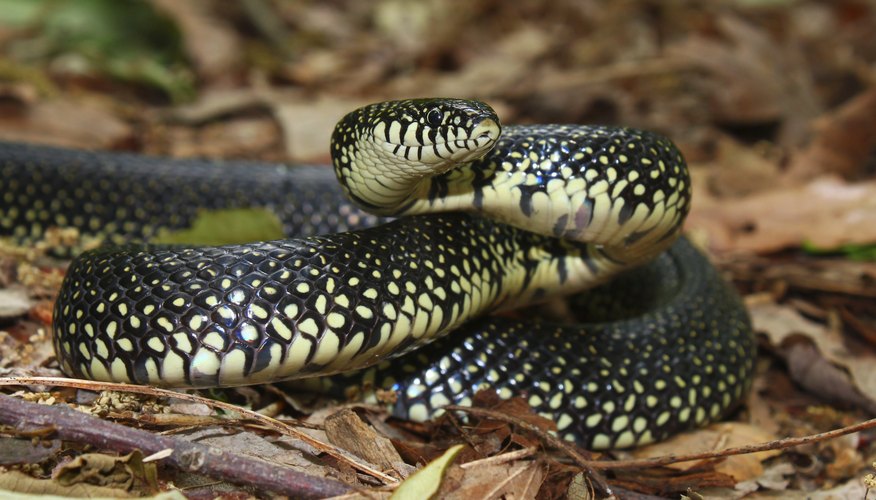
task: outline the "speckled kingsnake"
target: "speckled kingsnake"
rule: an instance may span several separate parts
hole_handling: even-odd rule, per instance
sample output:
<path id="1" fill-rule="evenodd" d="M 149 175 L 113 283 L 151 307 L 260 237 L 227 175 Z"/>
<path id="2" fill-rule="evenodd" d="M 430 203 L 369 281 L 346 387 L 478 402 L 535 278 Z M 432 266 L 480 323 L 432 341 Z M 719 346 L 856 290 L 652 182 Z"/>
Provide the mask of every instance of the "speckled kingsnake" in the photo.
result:
<path id="1" fill-rule="evenodd" d="M 55 348 L 63 371 L 77 377 L 177 386 L 227 386 L 332 373 L 375 365 L 353 378 L 371 396 L 379 388 L 395 390 L 398 415 L 424 419 L 449 401 L 466 403 L 479 386 L 492 385 L 503 398 L 522 393 L 537 410 L 556 419 L 559 435 L 594 448 L 623 447 L 665 438 L 668 434 L 716 419 L 739 401 L 750 383 L 754 343 L 741 301 L 703 257 L 677 236 L 689 206 L 690 185 L 686 166 L 673 144 L 658 135 L 633 129 L 590 126 L 512 126 L 501 132 L 494 111 L 477 101 L 429 99 L 379 103 L 350 113 L 335 127 L 331 152 L 342 189 L 326 168 L 173 160 L 0 143 L 0 230 L 21 240 L 38 238 L 48 226 L 73 226 L 116 243 L 148 240 L 160 227 L 187 227 L 200 209 L 263 205 L 278 215 L 289 234 L 329 234 L 262 243 L 200 248 L 122 246 L 85 252 L 72 263 L 56 304 L 54 323 Z M 591 322 L 572 326 L 483 316 L 485 312 L 510 308 L 594 286 L 660 255 L 657 259 L 582 297 Z M 344 194 L 372 213 L 406 216 L 373 228 L 339 232 L 383 222 L 351 205 Z M 352 376 L 322 377 L 309 384 L 342 391 Z M 402 359 L 394 357 L 453 331 L 459 330 Z"/>

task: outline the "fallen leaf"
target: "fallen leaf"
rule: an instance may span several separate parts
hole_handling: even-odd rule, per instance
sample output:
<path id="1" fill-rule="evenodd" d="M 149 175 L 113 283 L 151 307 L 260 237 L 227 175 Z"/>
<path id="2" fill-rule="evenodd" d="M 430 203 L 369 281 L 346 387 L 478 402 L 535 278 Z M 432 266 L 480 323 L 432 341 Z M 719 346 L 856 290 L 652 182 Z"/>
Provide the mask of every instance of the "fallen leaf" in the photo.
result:
<path id="1" fill-rule="evenodd" d="M 839 329 L 828 327 L 805 318 L 798 312 L 790 307 L 767 303 L 753 305 L 749 309 L 755 331 L 766 334 L 771 344 L 788 349 L 786 356 L 790 361 L 796 358 L 800 359 L 798 373 L 792 371 L 790 375 L 800 377 L 800 382 L 806 382 L 809 377 L 824 377 L 828 379 L 816 386 L 826 392 L 822 396 L 835 398 L 850 392 L 846 399 L 854 397 L 855 393 L 861 393 L 867 400 L 860 399 L 844 402 L 876 409 L 876 373 L 872 368 L 876 362 L 876 356 L 867 349 L 849 349 Z M 844 372 L 837 372 L 822 366 L 821 371 L 810 374 L 806 370 L 818 370 L 821 357 L 833 365 L 847 371 L 851 378 L 850 382 L 854 386 L 849 388 Z M 791 341 L 796 336 L 803 337 L 813 343 L 817 351 L 807 348 L 805 344 L 795 344 Z"/>
<path id="2" fill-rule="evenodd" d="M 546 477 L 544 468 L 540 463 L 529 461 L 498 464 L 491 464 L 466 470 L 458 484 L 454 484 L 452 488 L 442 489 L 441 498 L 449 500 L 466 500 L 475 498 L 486 500 L 512 498 L 519 500 L 534 499 Z"/>
<path id="3" fill-rule="evenodd" d="M 189 244 L 218 245 L 278 239 L 285 237 L 282 224 L 275 214 L 266 209 L 258 208 L 243 209 L 204 210 L 199 212 L 190 228 L 170 231 L 163 228 L 152 241 L 161 244 Z"/>
<path id="4" fill-rule="evenodd" d="M 593 488 L 586 476 L 583 472 L 580 472 L 575 475 L 570 483 L 566 492 L 566 497 L 571 499 L 584 500 L 591 500 L 595 497 Z"/>
<path id="5" fill-rule="evenodd" d="M 705 428 L 683 433 L 665 441 L 633 450 L 631 454 L 637 458 L 649 458 L 673 454 L 677 455 L 719 451 L 725 449 L 755 444 L 776 439 L 775 435 L 755 426 L 738 422 L 728 422 L 711 425 Z M 732 476 L 737 482 L 759 477 L 763 472 L 762 462 L 782 452 L 778 450 L 771 450 L 751 454 L 728 456 L 715 465 L 715 471 Z M 699 461 L 670 464 L 668 467 L 680 470 L 686 470 L 699 466 Z"/>
<path id="6" fill-rule="evenodd" d="M 769 466 L 756 480 L 758 485 L 769 490 L 780 491 L 786 490 L 790 482 L 788 477 L 793 475 L 796 471 L 792 463 L 782 462 Z"/>
<path id="7" fill-rule="evenodd" d="M 344 408 L 326 418 L 324 425 L 326 434 L 330 442 L 377 466 L 382 471 L 394 471 L 402 478 L 406 477 L 412 472 L 411 467 L 404 463 L 402 458 L 388 438 L 377 433 L 372 426 L 366 424 L 352 409 Z"/>
<path id="8" fill-rule="evenodd" d="M 153 482 L 156 475 L 156 464 L 144 464 L 142 460 L 142 453 L 135 451 L 123 456 L 114 456 L 97 453 L 89 453 L 78 456 L 55 469 L 52 476 L 55 481 L 64 486 L 70 486 L 78 484 L 87 484 L 125 490 L 130 490 L 136 481 L 149 481 L 151 489 L 157 488 L 157 484 Z"/>
<path id="9" fill-rule="evenodd" d="M 780 347 L 779 351 L 786 362 L 791 379 L 812 394 L 816 395 L 819 399 L 846 407 L 853 408 L 865 408 L 876 409 L 873 402 L 862 396 L 846 371 L 830 362 L 813 344 L 806 342 L 790 342 Z"/>
<path id="10" fill-rule="evenodd" d="M 860 444 L 860 436 L 850 435 L 840 437 L 828 443 L 833 454 L 833 460 L 827 464 L 824 471 L 826 476 L 833 480 L 840 480 L 851 476 L 860 470 L 863 458 L 858 451 Z"/>
<path id="11" fill-rule="evenodd" d="M 166 111 L 163 115 L 167 120 L 188 125 L 200 125 L 209 121 L 219 119 L 225 116 L 248 113 L 257 110 L 266 110 L 270 108 L 270 94 L 259 88 L 244 88 L 242 89 L 209 89 L 199 95 L 197 100 L 191 103 L 174 107 Z"/>
<path id="12" fill-rule="evenodd" d="M 167 114 L 167 118 L 187 124 L 200 124 L 220 117 L 245 113 L 263 109 L 270 111 L 282 131 L 282 135 L 285 146 L 285 159 L 292 162 L 311 163 L 327 163 L 330 157 L 330 138 L 336 124 L 345 115 L 355 109 L 381 99 L 348 99 L 336 97 L 320 97 L 312 99 L 295 91 L 276 91 L 272 89 L 257 88 L 241 90 L 216 90 L 206 93 L 196 102 L 190 105 L 178 108 Z"/>
<path id="13" fill-rule="evenodd" d="M 396 79 L 391 86 L 391 92 L 398 95 L 420 95 L 463 96 L 471 95 L 473 89 L 477 89 L 477 96 L 483 99 L 504 94 L 520 86 L 522 80 L 533 75 L 533 68 L 542 57 L 556 44 L 556 40 L 543 30 L 532 27 L 523 27 L 505 34 L 475 55 L 472 60 L 458 71 L 451 73 L 420 72 L 407 78 Z"/>
<path id="14" fill-rule="evenodd" d="M 0 103 L 0 140 L 27 142 L 85 149 L 114 149 L 132 140 L 132 130 L 128 125 L 106 109 L 103 105 L 85 99 L 75 100 L 67 97 L 63 99 L 52 99 L 37 101 L 30 105 L 19 105 L 7 103 Z"/>
<path id="15" fill-rule="evenodd" d="M 0 465 L 24 464 L 29 463 L 40 463 L 47 459 L 60 450 L 60 441 L 35 441 L 31 439 L 24 439 L 5 437 L 0 438 Z"/>
<path id="16" fill-rule="evenodd" d="M 7 492 L 15 492 L 20 494 L 39 495 L 54 495 L 61 497 L 106 498 L 122 498 L 136 496 L 141 496 L 122 489 L 85 484 L 63 485 L 52 479 L 38 479 L 18 471 L 13 470 L 0 474 L 0 494 Z M 182 499 L 186 498 L 180 493 L 176 490 L 169 496 L 161 496 L 166 499 Z M 7 498 L 17 498 L 11 496 Z"/>
<path id="17" fill-rule="evenodd" d="M 455 445 L 447 450 L 444 454 L 413 474 L 399 485 L 390 498 L 394 500 L 419 500 L 432 498 L 438 491 L 445 473 L 457 455 L 464 447 L 464 445 Z"/>
<path id="18" fill-rule="evenodd" d="M 779 462 L 766 467 L 763 473 L 759 477 L 737 482 L 732 492 L 728 490 L 723 494 L 716 492 L 708 492 L 712 498 L 711 493 L 716 498 L 750 498 L 744 495 L 749 495 L 759 490 L 763 489 L 771 491 L 786 491 L 790 482 L 788 478 L 795 473 L 795 469 L 793 465 L 787 462 Z"/>
<path id="19" fill-rule="evenodd" d="M 711 196 L 701 180 L 693 182 L 695 201 L 686 227 L 709 234 L 709 246 L 718 251 L 735 251 L 767 253 L 800 246 L 806 243 L 822 249 L 830 249 L 853 244 L 870 244 L 876 242 L 876 182 L 849 183 L 833 177 L 821 177 L 804 185 L 775 189 L 728 202 Z"/>
<path id="20" fill-rule="evenodd" d="M 278 152 L 281 139 L 279 126 L 271 116 L 259 116 L 257 117 L 234 117 L 208 123 L 200 127 L 194 127 L 182 125 L 161 126 L 162 139 L 158 147 L 151 146 L 142 152 L 160 156 L 214 158 L 236 158 L 257 159 L 261 161 L 284 161 L 286 157 Z"/>
<path id="21" fill-rule="evenodd" d="M 788 168 L 787 174 L 790 179 L 808 179 L 827 173 L 832 173 L 848 178 L 860 176 L 868 165 L 872 165 L 872 156 L 876 148 L 876 135 L 871 132 L 876 129 L 876 89 L 871 89 L 858 95 L 837 109 L 818 118 L 813 124 L 814 136 L 806 148 L 793 155 Z"/>
<path id="22" fill-rule="evenodd" d="M 288 159 L 294 162 L 326 162 L 330 155 L 330 139 L 335 126 L 340 119 L 351 111 L 371 102 L 371 100 L 355 100 L 332 97 L 321 97 L 314 99 L 302 99 L 298 100 L 282 99 L 275 101 L 271 106 L 274 116 L 282 128 Z"/>
<path id="23" fill-rule="evenodd" d="M 800 143 L 805 135 L 807 121 L 817 115 L 820 109 L 811 75 L 798 45 L 794 43 L 778 44 L 766 29 L 740 16 L 730 14 L 716 17 L 716 26 L 723 38 L 718 38 L 695 34 L 685 37 L 668 49 L 669 55 L 694 63 L 706 71 L 710 103 L 718 123 L 746 124 L 775 122 L 780 124 L 779 143 L 793 145 Z"/>
<path id="24" fill-rule="evenodd" d="M 717 139 L 714 166 L 709 169 L 709 184 L 710 190 L 721 198 L 730 197 L 740 197 L 771 189 L 776 183 L 780 173 L 780 169 L 777 162 L 765 157 L 754 149 L 743 145 L 726 135 L 719 135 Z"/>
<path id="25" fill-rule="evenodd" d="M 22 316 L 28 313 L 33 304 L 24 288 L 12 288 L 0 289 L 0 320 L 7 320 Z"/>
<path id="26" fill-rule="evenodd" d="M 212 85 L 233 73 L 234 66 L 240 62 L 242 52 L 239 39 L 231 26 L 212 12 L 211 5 L 203 1 L 178 2 L 171 0 L 156 0 L 152 3 L 159 9 L 172 17 L 182 33 L 182 41 L 186 52 L 195 64 L 201 78 Z"/>

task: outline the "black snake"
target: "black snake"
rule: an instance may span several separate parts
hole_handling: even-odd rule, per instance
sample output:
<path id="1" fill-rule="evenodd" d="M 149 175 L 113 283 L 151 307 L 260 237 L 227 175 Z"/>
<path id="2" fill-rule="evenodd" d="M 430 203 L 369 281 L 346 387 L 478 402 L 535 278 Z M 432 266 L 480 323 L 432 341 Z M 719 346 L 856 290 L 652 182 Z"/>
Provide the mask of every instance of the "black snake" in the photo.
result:
<path id="1" fill-rule="evenodd" d="M 662 439 L 672 433 L 717 419 L 738 403 L 751 383 L 754 346 L 748 319 L 741 302 L 702 255 L 677 236 L 690 204 L 690 181 L 684 160 L 671 142 L 656 134 L 627 128 L 562 125 L 500 126 L 493 110 L 478 101 L 423 99 L 380 103 L 351 112 L 336 126 L 331 150 L 340 187 L 330 169 L 166 159 L 0 143 L 0 231 L 24 241 L 40 238 L 47 227 L 70 226 L 113 243 L 147 242 L 162 228 L 189 227 L 199 210 L 259 206 L 271 210 L 295 239 L 217 247 L 107 247 L 83 253 L 70 267 L 55 308 L 54 341 L 62 371 L 78 377 L 173 386 L 228 386 L 316 376 L 369 367 L 355 376 L 325 377 L 310 383 L 340 393 L 354 386 L 367 397 L 380 389 L 394 391 L 397 415 L 423 420 L 450 402 L 466 404 L 478 389 L 492 386 L 502 398 L 522 394 L 537 411 L 556 420 L 559 435 L 593 448 L 626 447 Z M 483 315 L 488 312 L 507 310 L 603 284 L 619 274 L 619 278 L 585 294 L 574 308 L 590 311 L 586 324 L 566 325 Z M 429 347 L 398 357 L 427 343 Z"/>

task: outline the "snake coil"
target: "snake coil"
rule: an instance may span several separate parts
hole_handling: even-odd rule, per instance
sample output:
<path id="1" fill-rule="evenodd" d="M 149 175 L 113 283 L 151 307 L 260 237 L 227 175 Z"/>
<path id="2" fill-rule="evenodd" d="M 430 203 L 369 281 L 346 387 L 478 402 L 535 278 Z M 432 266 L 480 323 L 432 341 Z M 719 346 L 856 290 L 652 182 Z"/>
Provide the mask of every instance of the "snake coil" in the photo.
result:
<path id="1" fill-rule="evenodd" d="M 690 203 L 690 182 L 684 161 L 671 142 L 655 134 L 626 128 L 563 125 L 501 126 L 494 112 L 482 102 L 450 99 L 420 99 L 379 103 L 352 112 L 339 122 L 332 139 L 332 157 L 339 184 L 325 168 L 162 159 L 115 153 L 95 153 L 8 143 L 0 145 L 0 231 L 24 241 L 39 239 L 48 227 L 70 226 L 115 243 L 149 241 L 160 229 L 188 227 L 200 211 L 232 207 L 263 207 L 274 212 L 293 239 L 215 247 L 109 247 L 82 253 L 70 267 L 56 303 L 53 329 L 56 353 L 63 371 L 76 377 L 172 386 L 228 386 L 363 371 L 304 382 L 326 390 L 374 398 L 378 390 L 393 390 L 397 416 L 426 419 L 449 403 L 468 403 L 476 390 L 491 387 L 503 398 L 522 394 L 537 411 L 554 419 L 560 436 L 594 448 L 618 448 L 647 443 L 720 417 L 740 401 L 750 384 L 754 345 L 748 319 L 740 300 L 699 252 L 678 236 Z M 575 308 L 590 311 L 586 322 L 573 326 L 484 315 L 592 288 Z"/>

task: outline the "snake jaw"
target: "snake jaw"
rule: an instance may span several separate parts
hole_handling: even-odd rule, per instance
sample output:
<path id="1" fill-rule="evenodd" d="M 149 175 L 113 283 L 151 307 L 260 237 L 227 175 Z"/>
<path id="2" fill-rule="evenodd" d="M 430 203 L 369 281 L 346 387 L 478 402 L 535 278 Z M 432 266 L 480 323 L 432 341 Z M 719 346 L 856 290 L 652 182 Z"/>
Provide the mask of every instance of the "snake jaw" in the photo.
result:
<path id="1" fill-rule="evenodd" d="M 494 147 L 501 133 L 501 128 L 497 121 L 488 118 L 484 119 L 472 129 L 467 138 L 433 144 L 432 148 L 424 147 L 420 162 L 429 167 L 428 176 L 432 176 L 441 174 L 482 157 Z"/>

